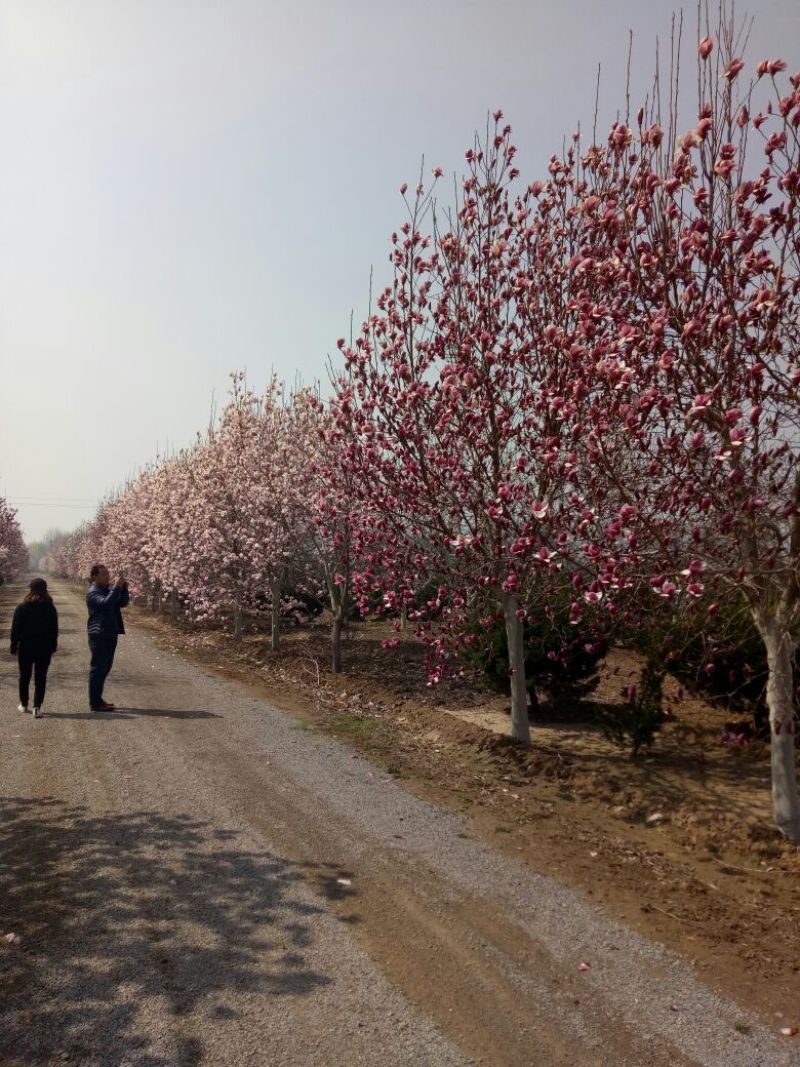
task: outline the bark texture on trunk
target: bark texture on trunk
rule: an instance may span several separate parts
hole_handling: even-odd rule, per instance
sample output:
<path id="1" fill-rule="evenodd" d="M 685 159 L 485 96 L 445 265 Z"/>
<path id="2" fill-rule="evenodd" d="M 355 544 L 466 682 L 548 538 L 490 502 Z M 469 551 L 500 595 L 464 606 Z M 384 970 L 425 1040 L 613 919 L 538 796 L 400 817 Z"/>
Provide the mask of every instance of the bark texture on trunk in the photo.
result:
<path id="1" fill-rule="evenodd" d="M 795 710 L 793 672 L 794 640 L 789 630 L 776 619 L 755 619 L 765 644 L 768 664 L 767 701 L 769 712 L 771 743 L 772 797 L 775 822 L 785 837 L 794 843 L 800 843 L 800 800 L 798 793 L 795 741 L 797 723 Z"/>
<path id="2" fill-rule="evenodd" d="M 337 674 L 342 672 L 342 661 L 341 646 L 345 617 L 346 595 L 344 587 L 335 581 L 335 576 L 331 573 L 327 573 L 326 579 L 332 614 L 331 641 L 331 665 L 332 673 Z"/>
<path id="3" fill-rule="evenodd" d="M 527 705 L 527 694 L 525 673 L 523 624 L 516 614 L 519 607 L 518 598 L 513 594 L 505 594 L 503 602 L 508 648 L 508 654 L 511 673 L 511 736 L 525 744 L 530 744 L 530 732 Z"/>
<path id="4" fill-rule="evenodd" d="M 280 579 L 272 582 L 270 586 L 271 602 L 271 650 L 276 651 L 280 650 L 280 617 L 282 585 Z"/>
<path id="5" fill-rule="evenodd" d="M 334 614 L 332 626 L 331 669 L 334 674 L 341 673 L 342 665 L 341 644 L 343 625 L 343 617 L 341 608 Z"/>
<path id="6" fill-rule="evenodd" d="M 234 600 L 234 641 L 240 642 L 242 638 L 242 614 L 241 601 L 239 595 L 237 594 Z"/>

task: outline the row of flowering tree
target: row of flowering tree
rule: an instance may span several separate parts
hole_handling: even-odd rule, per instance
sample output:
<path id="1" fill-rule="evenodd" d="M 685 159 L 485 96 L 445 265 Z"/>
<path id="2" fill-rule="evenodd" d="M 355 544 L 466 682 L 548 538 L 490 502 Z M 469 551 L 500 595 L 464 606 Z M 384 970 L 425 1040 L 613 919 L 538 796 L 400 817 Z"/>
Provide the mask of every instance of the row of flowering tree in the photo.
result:
<path id="1" fill-rule="evenodd" d="M 346 345 L 333 410 L 351 445 L 345 453 L 382 528 L 382 554 L 360 583 L 414 609 L 416 590 L 430 578 L 442 583 L 421 611 L 443 607 L 446 618 L 428 635 L 443 662 L 460 641 L 475 639 L 468 617 L 504 613 L 512 678 L 512 734 L 528 738 L 521 625 L 572 588 L 572 621 L 578 626 L 585 604 L 604 601 L 612 614 L 626 591 L 644 586 L 666 602 L 707 597 L 709 617 L 728 588 L 744 594 L 767 651 L 775 819 L 785 836 L 800 842 L 800 821 L 795 764 L 798 703 L 792 676 L 800 612 L 800 74 L 785 79 L 783 61 L 763 61 L 747 84 L 735 29 L 723 11 L 717 35 L 699 41 L 697 120 L 679 134 L 677 84 L 666 87 L 663 125 L 659 93 L 633 118 L 615 123 L 605 143 L 583 147 L 577 134 L 564 157 L 551 159 L 548 180 L 522 184 L 514 164 L 515 151 L 499 111 L 487 137 L 467 153 L 467 173 L 457 209 L 444 216 L 420 184 L 409 204 L 409 218 L 393 239 L 394 278 L 354 344 Z"/>
<path id="2" fill-rule="evenodd" d="M 513 737 L 529 741 L 524 631 L 566 600 L 570 623 L 579 628 L 587 605 L 613 616 L 637 603 L 639 626 L 650 620 L 641 589 L 658 605 L 706 600 L 709 619 L 728 588 L 744 595 L 767 651 L 775 818 L 784 835 L 800 842 L 800 819 L 795 768 L 796 698 L 791 671 L 800 619 L 800 336 L 800 76 L 786 77 L 782 61 L 763 61 L 748 81 L 735 27 L 723 9 L 717 32 L 698 41 L 697 114 L 684 131 L 679 123 L 678 85 L 659 86 L 639 112 L 614 123 L 606 140 L 585 145 L 578 134 L 541 180 L 522 180 L 509 127 L 499 111 L 468 153 L 459 198 L 448 212 L 435 200 L 438 167 L 431 188 L 401 189 L 408 212 L 390 247 L 393 275 L 353 342 L 340 341 L 329 402 L 305 393 L 286 398 L 277 382 L 256 398 L 238 375 L 222 419 L 194 447 L 142 474 L 65 547 L 68 573 L 86 573 L 93 557 L 117 561 L 149 595 L 178 598 L 200 617 L 229 616 L 239 637 L 243 612 L 268 610 L 276 647 L 284 592 L 308 581 L 326 587 L 334 620 L 334 669 L 351 586 L 362 608 L 407 615 L 430 646 L 432 682 L 458 662 L 458 649 L 477 640 L 476 625 L 504 620 L 510 668 Z"/>
<path id="3" fill-rule="evenodd" d="M 159 610 L 166 599 L 176 611 L 179 605 L 197 620 L 229 620 L 235 641 L 242 638 L 244 617 L 261 614 L 270 617 L 272 649 L 279 648 L 282 613 L 293 592 L 328 590 L 334 622 L 332 669 L 341 670 L 341 625 L 350 607 L 352 537 L 349 531 L 354 521 L 338 488 L 336 467 L 326 456 L 326 429 L 331 419 L 315 396 L 304 389 L 287 396 L 282 385 L 273 379 L 263 394 L 256 396 L 239 373 L 234 373 L 230 398 L 216 423 L 191 447 L 148 468 L 100 505 L 96 517 L 56 545 L 45 563 L 51 572 L 83 580 L 98 559 L 127 575 L 133 591 Z"/>
<path id="4" fill-rule="evenodd" d="M 10 507 L 5 498 L 0 497 L 0 584 L 13 580 L 28 567 L 28 554 L 25 546 L 21 528 L 14 509 Z"/>

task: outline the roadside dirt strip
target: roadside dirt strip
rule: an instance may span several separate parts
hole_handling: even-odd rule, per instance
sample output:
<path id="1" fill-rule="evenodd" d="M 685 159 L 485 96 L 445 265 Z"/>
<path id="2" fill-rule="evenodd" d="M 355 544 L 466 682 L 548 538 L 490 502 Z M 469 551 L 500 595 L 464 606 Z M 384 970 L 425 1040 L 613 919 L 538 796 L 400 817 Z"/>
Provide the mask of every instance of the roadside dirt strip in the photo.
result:
<path id="1" fill-rule="evenodd" d="M 164 652 L 141 630 L 123 636 L 106 696 L 119 704 L 115 713 L 91 714 L 87 711 L 85 612 L 81 601 L 66 585 L 52 583 L 63 631 L 42 720 L 16 712 L 16 665 L 4 648 L 0 674 L 0 1063 L 166 1066 L 170 1065 L 496 1065 L 500 1067 L 680 1067 L 787 1067 L 798 1062 L 794 1048 L 700 984 L 689 964 L 609 920 L 589 900 L 465 837 L 460 819 L 412 797 L 394 779 L 231 682 Z M 4 616 L 22 586 L 3 591 Z"/>

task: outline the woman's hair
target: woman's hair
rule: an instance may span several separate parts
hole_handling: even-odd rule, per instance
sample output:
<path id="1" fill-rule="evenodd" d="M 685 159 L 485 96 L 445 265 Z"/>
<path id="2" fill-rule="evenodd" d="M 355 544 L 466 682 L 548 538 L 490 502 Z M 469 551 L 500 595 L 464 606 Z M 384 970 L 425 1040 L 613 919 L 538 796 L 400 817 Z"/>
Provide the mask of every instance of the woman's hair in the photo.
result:
<path id="1" fill-rule="evenodd" d="M 25 603 L 47 602 L 52 601 L 47 588 L 47 584 L 45 580 L 37 577 L 30 582 L 29 591 L 25 598 Z"/>

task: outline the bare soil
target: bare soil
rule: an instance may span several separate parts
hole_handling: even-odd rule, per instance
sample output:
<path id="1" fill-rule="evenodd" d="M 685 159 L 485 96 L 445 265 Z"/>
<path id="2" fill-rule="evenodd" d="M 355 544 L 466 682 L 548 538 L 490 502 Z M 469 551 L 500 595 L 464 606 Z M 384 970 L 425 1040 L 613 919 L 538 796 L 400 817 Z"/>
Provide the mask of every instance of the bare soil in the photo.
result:
<path id="1" fill-rule="evenodd" d="M 410 637 L 391 650 L 381 644 L 392 632 L 386 623 L 352 624 L 345 642 L 343 675 L 333 676 L 326 668 L 329 655 L 327 626 L 320 623 L 285 634 L 281 652 L 270 652 L 264 633 L 248 633 L 238 648 L 221 630 L 197 628 L 134 606 L 130 615 L 164 646 L 226 676 L 250 683 L 259 694 L 303 721 L 305 728 L 341 737 L 418 796 L 466 816 L 470 835 L 581 891 L 633 929 L 693 960 L 703 981 L 758 1013 L 769 1028 L 796 1025 L 800 995 L 800 850 L 785 842 L 771 824 L 768 744 L 756 741 L 742 747 L 723 747 L 719 739 L 732 714 L 691 696 L 675 702 L 675 714 L 649 753 L 637 760 L 610 744 L 594 723 L 536 722 L 533 748 L 527 752 L 507 739 L 508 703 L 474 679 L 458 679 L 427 687 L 422 646 Z M 612 704 L 639 668 L 635 656 L 617 650 L 609 655 L 595 700 Z"/>

